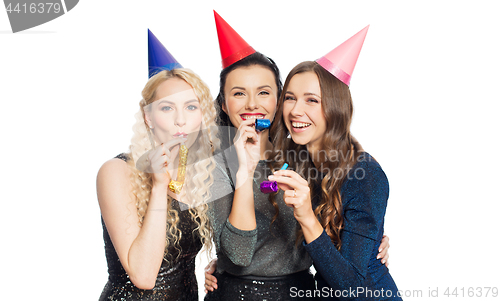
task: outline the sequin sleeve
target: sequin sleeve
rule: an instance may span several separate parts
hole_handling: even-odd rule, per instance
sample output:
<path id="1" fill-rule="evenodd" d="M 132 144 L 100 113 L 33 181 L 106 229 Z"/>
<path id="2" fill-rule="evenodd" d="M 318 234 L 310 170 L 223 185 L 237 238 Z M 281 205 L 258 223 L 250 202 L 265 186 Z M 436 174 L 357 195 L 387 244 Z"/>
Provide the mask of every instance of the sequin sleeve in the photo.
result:
<path id="1" fill-rule="evenodd" d="M 331 288 L 339 290 L 345 290 L 366 285 L 367 274 L 371 259 L 377 254 L 377 250 L 383 230 L 384 217 L 389 193 L 388 179 L 380 166 L 374 159 L 367 155 L 369 159 L 357 163 L 351 171 L 341 189 L 344 217 L 344 228 L 341 234 L 342 247 L 339 252 L 325 231 L 315 240 L 305 246 L 314 263 L 317 270 Z"/>
<path id="2" fill-rule="evenodd" d="M 218 157 L 216 169 L 214 171 L 214 183 L 211 187 L 211 193 L 215 200 L 210 203 L 210 209 L 209 214 L 214 232 L 214 241 L 216 245 L 217 253 L 221 252 L 237 266 L 249 266 L 255 250 L 255 246 L 257 239 L 257 229 L 246 231 L 238 229 L 229 223 L 228 218 L 231 211 L 234 192 L 231 179 L 227 173 L 222 160 Z"/>

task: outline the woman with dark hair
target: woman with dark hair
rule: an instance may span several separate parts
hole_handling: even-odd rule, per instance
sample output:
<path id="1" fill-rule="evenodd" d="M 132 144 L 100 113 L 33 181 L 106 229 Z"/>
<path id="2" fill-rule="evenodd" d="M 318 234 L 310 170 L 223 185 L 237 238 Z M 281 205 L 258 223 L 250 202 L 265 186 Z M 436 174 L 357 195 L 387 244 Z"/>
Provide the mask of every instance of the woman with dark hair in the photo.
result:
<path id="1" fill-rule="evenodd" d="M 367 30 L 367 27 L 347 42 L 349 52 L 340 54 L 338 48 L 316 62 L 303 62 L 292 69 L 285 82 L 284 89 L 278 103 L 277 118 L 270 129 L 273 137 L 275 167 L 287 162 L 295 171 L 289 170 L 277 171 L 268 179 L 277 182 L 284 191 L 283 201 L 294 210 L 294 215 L 300 226 L 305 248 L 313 260 L 317 273 L 315 278 L 322 298 L 329 299 L 382 300 L 400 300 L 397 288 L 386 266 L 379 263 L 376 256 L 383 233 L 384 218 L 389 191 L 388 180 L 378 162 L 365 151 L 350 132 L 353 106 L 348 83 Z M 308 160 L 298 160 L 293 154 L 307 152 Z M 319 180 L 314 179 L 311 174 L 318 174 Z M 288 132 L 292 139 L 285 138 Z"/>
<path id="2" fill-rule="evenodd" d="M 234 140 L 234 145 L 223 153 L 214 172 L 214 183 L 212 187 L 212 195 L 226 195 L 210 204 L 209 214 L 212 224 L 218 260 L 215 277 L 207 273 L 205 286 L 209 290 L 204 300 L 234 300 L 242 298 L 246 300 L 286 300 L 295 299 L 291 294 L 293 289 L 304 291 L 311 291 L 315 289 L 314 277 L 308 272 L 312 262 L 305 249 L 301 244 L 297 244 L 297 234 L 300 228 L 293 215 L 293 209 L 288 207 L 282 202 L 277 202 L 259 190 L 259 184 L 272 173 L 268 161 L 272 148 L 268 130 L 257 132 L 254 127 L 255 119 L 274 119 L 277 101 L 281 93 L 280 71 L 272 60 L 254 50 L 219 16 L 215 13 L 224 68 L 221 73 L 220 90 L 216 103 L 219 111 L 219 124 L 228 128 L 220 130 L 223 149 L 228 148 Z M 277 197 L 282 198 L 283 192 L 278 192 Z M 224 47 L 221 40 L 226 41 Z"/>
<path id="3" fill-rule="evenodd" d="M 220 195 L 222 189 L 227 189 L 227 195 L 210 203 L 209 215 L 212 225 L 218 260 L 216 274 L 218 290 L 207 294 L 205 300 L 236 300 L 240 295 L 251 300 L 288 300 L 291 286 L 302 289 L 315 289 L 314 279 L 308 270 L 312 263 L 304 248 L 295 246 L 296 234 L 299 229 L 293 218 L 293 212 L 282 203 L 269 203 L 269 196 L 259 191 L 259 184 L 271 173 L 266 160 L 272 147 L 267 130 L 257 133 L 253 126 L 256 118 L 273 119 L 280 86 L 278 68 L 268 68 L 273 63 L 260 53 L 254 53 L 225 69 L 221 78 L 221 94 L 217 97 L 222 113 L 219 122 L 228 122 L 227 130 L 221 129 L 221 144 L 227 147 L 236 135 L 234 143 L 219 161 L 214 174 L 213 195 Z"/>
<path id="4" fill-rule="evenodd" d="M 260 66 L 266 68 L 271 71 L 274 77 L 274 82 L 276 86 L 276 92 L 278 96 L 281 94 L 282 88 L 282 84 L 280 78 L 280 73 L 278 68 L 274 61 L 271 58 L 267 57 L 259 52 L 256 52 L 235 63 L 230 65 L 222 70 L 220 74 L 220 88 L 219 93 L 216 99 L 216 108 L 219 108 L 219 116 L 217 121 L 220 126 L 228 126 L 232 125 L 229 117 L 227 113 L 222 109 L 225 104 L 225 100 L 226 90 L 225 92 L 227 78 L 229 74 L 234 70 L 240 68 L 248 68 L 256 66 Z"/>

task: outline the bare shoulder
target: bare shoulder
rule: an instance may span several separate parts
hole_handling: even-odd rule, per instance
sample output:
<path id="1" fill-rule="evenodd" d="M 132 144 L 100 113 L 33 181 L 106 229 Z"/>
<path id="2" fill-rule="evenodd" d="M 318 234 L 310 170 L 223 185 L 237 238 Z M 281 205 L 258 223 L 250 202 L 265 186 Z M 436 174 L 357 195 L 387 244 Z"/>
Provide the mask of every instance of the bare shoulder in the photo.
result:
<path id="1" fill-rule="evenodd" d="M 122 178 L 126 178 L 129 179 L 130 175 L 130 170 L 127 163 L 122 160 L 117 158 L 113 158 L 105 162 L 101 167 L 98 172 L 97 178 L 97 182 L 113 180 L 113 179 L 118 180 Z"/>
<path id="2" fill-rule="evenodd" d="M 129 167 L 127 163 L 120 159 L 114 158 L 107 161 L 103 164 L 99 170 L 97 177 L 97 190 L 98 198 L 100 203 L 107 199 L 106 195 L 120 195 L 122 196 L 131 190 L 131 185 L 130 180 L 131 172 Z"/>

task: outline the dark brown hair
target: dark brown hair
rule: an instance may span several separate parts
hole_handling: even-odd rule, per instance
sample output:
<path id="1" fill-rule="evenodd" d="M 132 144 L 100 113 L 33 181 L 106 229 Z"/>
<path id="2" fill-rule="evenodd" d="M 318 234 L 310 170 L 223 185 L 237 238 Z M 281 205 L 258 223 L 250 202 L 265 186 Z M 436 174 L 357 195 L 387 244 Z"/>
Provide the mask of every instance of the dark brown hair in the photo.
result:
<path id="1" fill-rule="evenodd" d="M 221 149 L 224 150 L 230 146 L 236 131 L 233 124 L 231 122 L 229 117 L 222 109 L 223 105 L 225 102 L 225 96 L 224 92 L 227 78 L 230 72 L 239 68 L 242 68 L 254 66 L 260 66 L 268 69 L 273 73 L 277 89 L 277 98 L 280 97 L 282 90 L 282 84 L 279 69 L 275 62 L 270 58 L 259 52 L 256 52 L 236 62 L 222 70 L 220 74 L 220 88 L 219 93 L 215 101 L 215 107 L 218 113 L 218 117 L 215 122 L 220 126 L 227 127 L 227 131 L 225 130 L 219 131 L 221 143 Z M 269 200 L 275 209 L 275 214 L 272 220 L 271 224 L 275 221 L 279 213 L 279 208 L 276 202 L 272 196 L 269 196 Z"/>
<path id="2" fill-rule="evenodd" d="M 307 61 L 299 64 L 291 70 L 285 81 L 283 92 L 278 101 L 276 116 L 270 130 L 270 135 L 273 139 L 273 152 L 272 157 L 275 161 L 275 169 L 286 162 L 302 176 L 308 180 L 311 191 L 311 198 L 317 206 L 314 211 L 326 232 L 340 250 L 341 245 L 340 234 L 343 227 L 342 203 L 340 192 L 344 180 L 363 150 L 361 146 L 351 134 L 350 128 L 353 112 L 353 106 L 349 87 L 327 71 L 317 63 L 312 61 Z M 321 107 L 326 120 L 326 129 L 322 141 L 321 157 L 314 161 L 320 161 L 322 166 L 315 166 L 324 176 L 321 182 L 310 174 L 315 168 L 311 156 L 307 151 L 306 145 L 298 145 L 291 139 L 287 139 L 288 131 L 284 123 L 283 112 L 283 104 L 290 80 L 294 75 L 306 72 L 313 72 L 318 76 L 321 92 Z M 297 240 L 303 236 L 301 230 Z M 307 157 L 296 155 L 306 153 Z"/>
<path id="3" fill-rule="evenodd" d="M 231 122 L 229 116 L 224 112 L 222 108 L 225 101 L 225 96 L 224 92 L 227 76 L 234 70 L 241 68 L 255 66 L 260 66 L 268 69 L 273 73 L 277 89 L 277 97 L 279 98 L 282 90 L 282 86 L 280 72 L 275 62 L 270 58 L 258 52 L 256 52 L 236 62 L 222 70 L 220 74 L 220 89 L 217 97 L 214 101 L 218 116 L 216 120 L 217 126 L 234 127 Z M 236 129 L 234 129 L 234 133 L 226 134 L 226 131 L 220 132 L 222 148 L 222 150 L 230 146 Z"/>

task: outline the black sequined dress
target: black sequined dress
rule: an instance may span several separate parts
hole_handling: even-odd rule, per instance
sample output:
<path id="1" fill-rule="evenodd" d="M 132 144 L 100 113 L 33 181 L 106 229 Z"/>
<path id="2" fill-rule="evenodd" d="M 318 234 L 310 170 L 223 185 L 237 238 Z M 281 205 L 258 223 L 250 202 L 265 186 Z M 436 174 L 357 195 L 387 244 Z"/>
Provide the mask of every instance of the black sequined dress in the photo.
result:
<path id="1" fill-rule="evenodd" d="M 105 245 L 105 251 L 109 274 L 108 281 L 104 288 L 98 301 L 111 301 L 118 300 L 122 301 L 143 300 L 153 301 L 158 300 L 187 301 L 198 300 L 198 287 L 195 272 L 195 259 L 202 246 L 201 242 L 195 231 L 196 223 L 192 220 L 189 210 L 181 211 L 178 202 L 174 200 L 171 206 L 179 212 L 179 221 L 178 228 L 183 233 L 179 244 L 181 249 L 180 251 L 173 246 L 169 247 L 166 254 L 170 254 L 164 258 L 157 277 L 155 287 L 150 290 L 145 290 L 137 288 L 130 280 L 121 263 L 112 243 L 104 222 L 101 217 L 103 229 L 103 234 Z M 116 157 L 126 161 L 126 156 L 120 155 Z"/>

